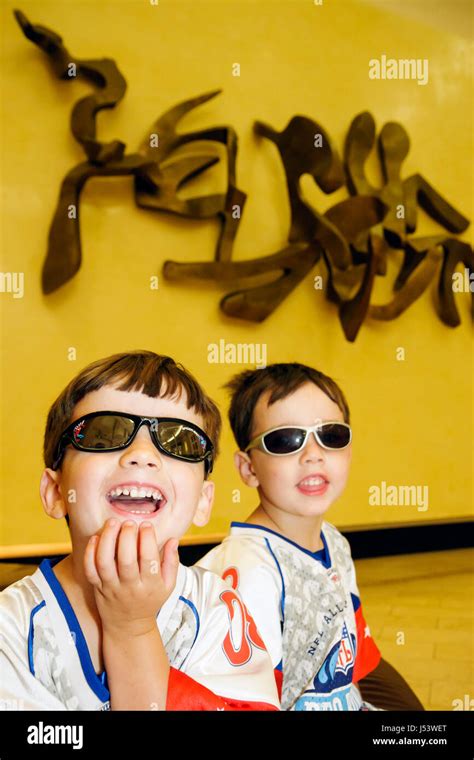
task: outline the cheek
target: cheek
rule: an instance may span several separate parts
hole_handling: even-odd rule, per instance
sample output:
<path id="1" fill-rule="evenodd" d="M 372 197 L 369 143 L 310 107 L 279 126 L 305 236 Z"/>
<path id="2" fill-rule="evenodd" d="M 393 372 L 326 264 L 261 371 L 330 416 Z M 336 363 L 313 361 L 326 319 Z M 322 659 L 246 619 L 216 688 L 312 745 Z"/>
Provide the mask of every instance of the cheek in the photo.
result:
<path id="1" fill-rule="evenodd" d="M 106 460 L 100 461 L 101 456 L 77 452 L 78 456 L 71 460 L 71 464 L 68 468 L 67 478 L 64 481 L 64 486 L 70 494 L 74 494 L 78 502 L 82 503 L 85 510 L 88 504 L 95 505 L 99 497 L 103 490 L 103 482 L 110 463 Z M 92 459 L 92 455 L 96 458 Z"/>
<path id="2" fill-rule="evenodd" d="M 286 485 L 294 485 L 295 477 L 295 468 L 298 465 L 289 457 L 266 457 L 259 463 L 258 470 L 256 468 L 257 478 L 267 484 L 267 489 L 274 490 L 277 488 L 280 489 Z"/>
<path id="3" fill-rule="evenodd" d="M 173 462 L 173 466 L 168 470 L 168 475 L 171 482 L 176 496 L 181 504 L 195 504 L 200 495 L 203 479 L 203 473 L 201 470 L 202 465 L 176 462 Z"/>
<path id="4" fill-rule="evenodd" d="M 351 457 L 350 452 L 341 452 L 340 455 L 336 455 L 336 457 L 332 463 L 331 461 L 331 467 L 330 471 L 332 476 L 339 482 L 343 485 L 345 485 L 349 474 Z"/>

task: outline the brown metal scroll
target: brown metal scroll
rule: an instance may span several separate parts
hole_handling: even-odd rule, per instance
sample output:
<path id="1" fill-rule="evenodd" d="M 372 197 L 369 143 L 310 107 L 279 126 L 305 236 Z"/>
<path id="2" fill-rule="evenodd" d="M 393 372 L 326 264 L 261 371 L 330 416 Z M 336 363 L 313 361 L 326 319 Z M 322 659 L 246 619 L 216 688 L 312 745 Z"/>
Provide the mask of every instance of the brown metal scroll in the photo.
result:
<path id="1" fill-rule="evenodd" d="M 248 195 L 236 185 L 238 135 L 231 125 L 219 125 L 187 132 L 178 132 L 181 119 L 222 92 L 216 89 L 182 101 L 162 112 L 149 128 L 135 153 L 126 153 L 126 143 L 118 139 L 103 143 L 97 136 L 97 113 L 117 106 L 126 93 L 126 82 L 115 61 L 107 58 L 78 59 L 65 48 L 61 36 L 47 27 L 33 23 L 18 9 L 13 13 L 24 35 L 46 54 L 56 77 L 66 82 L 82 77 L 94 91 L 76 102 L 71 112 L 71 129 L 86 158 L 67 172 L 61 184 L 58 201 L 50 227 L 47 251 L 42 272 L 42 291 L 49 295 L 70 280 L 81 266 L 80 204 L 82 188 L 91 177 L 133 175 L 135 204 L 145 210 L 201 220 L 218 218 L 219 233 L 211 261 L 164 261 L 163 276 L 168 281 L 212 281 L 227 289 L 219 304 L 224 315 L 257 323 L 268 318 L 322 259 L 327 271 L 323 289 L 328 300 L 337 305 L 344 336 L 353 343 L 366 319 L 393 320 L 405 311 L 428 287 L 440 269 L 437 310 L 442 321 L 453 328 L 460 324 L 453 283 L 458 265 L 464 264 L 463 281 L 472 295 L 471 315 L 474 319 L 474 256 L 471 247 L 453 236 L 466 230 L 470 222 L 419 173 L 403 178 L 403 166 L 411 145 L 406 129 L 397 122 L 385 122 L 378 135 L 374 117 L 367 111 L 357 114 L 348 127 L 342 161 L 325 128 L 307 115 L 294 115 L 280 132 L 260 119 L 253 123 L 254 135 L 274 143 L 284 168 L 291 223 L 279 251 L 234 262 L 233 250 Z M 370 304 L 376 276 L 386 276 L 392 250 L 402 252 L 390 302 L 383 304 Z M 188 197 L 194 180 L 225 159 L 225 188 L 213 193 Z M 345 186 L 349 196 L 321 212 L 303 194 L 302 177 L 308 175 L 327 196 Z M 444 229 L 428 236 L 416 236 L 419 207 Z M 382 172 L 381 186 L 374 186 L 366 176 L 366 162 L 376 148 Z M 179 193 L 186 188 L 186 199 Z"/>

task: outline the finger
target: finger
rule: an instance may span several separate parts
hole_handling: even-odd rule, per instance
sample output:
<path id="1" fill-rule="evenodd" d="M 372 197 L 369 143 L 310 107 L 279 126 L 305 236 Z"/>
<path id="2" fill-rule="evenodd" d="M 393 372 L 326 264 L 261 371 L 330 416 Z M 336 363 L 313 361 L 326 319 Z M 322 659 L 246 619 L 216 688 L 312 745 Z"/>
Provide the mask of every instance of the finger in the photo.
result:
<path id="1" fill-rule="evenodd" d="M 99 540 L 96 551 L 96 568 L 102 582 L 113 584 L 119 583 L 116 566 L 115 557 L 117 536 L 120 529 L 120 522 L 113 517 L 106 522 Z"/>
<path id="2" fill-rule="evenodd" d="M 84 554 L 84 570 L 87 580 L 94 586 L 101 589 L 101 580 L 96 567 L 96 561 L 95 557 L 97 544 L 99 539 L 98 535 L 94 535 L 89 538 Z"/>
<path id="3" fill-rule="evenodd" d="M 161 574 L 166 588 L 171 589 L 175 587 L 179 563 L 178 545 L 179 541 L 176 539 L 170 539 L 165 545 L 163 553 L 163 558 L 161 566 Z"/>
<path id="4" fill-rule="evenodd" d="M 122 524 L 120 534 L 118 538 L 117 557 L 117 563 L 118 573 L 120 581 L 131 582 L 135 582 L 140 580 L 137 553 L 137 524 L 130 520 L 128 520 Z"/>
<path id="5" fill-rule="evenodd" d="M 140 576 L 144 579 L 151 577 L 161 578 L 159 548 L 156 539 L 155 532 L 150 522 L 143 522 L 140 526 L 138 547 Z"/>

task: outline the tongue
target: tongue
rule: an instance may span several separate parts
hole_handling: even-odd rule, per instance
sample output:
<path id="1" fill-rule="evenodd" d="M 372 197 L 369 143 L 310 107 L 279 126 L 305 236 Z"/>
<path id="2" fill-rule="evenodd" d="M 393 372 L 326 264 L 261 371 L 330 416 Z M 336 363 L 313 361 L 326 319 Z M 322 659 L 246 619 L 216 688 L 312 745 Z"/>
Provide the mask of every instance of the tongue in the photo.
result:
<path id="1" fill-rule="evenodd" d="M 138 510 L 142 510 L 148 512 L 152 512 L 156 510 L 156 505 L 154 501 L 145 498 L 141 499 L 133 498 L 125 498 L 121 497 L 113 499 L 114 504 L 115 503 L 123 509 Z"/>

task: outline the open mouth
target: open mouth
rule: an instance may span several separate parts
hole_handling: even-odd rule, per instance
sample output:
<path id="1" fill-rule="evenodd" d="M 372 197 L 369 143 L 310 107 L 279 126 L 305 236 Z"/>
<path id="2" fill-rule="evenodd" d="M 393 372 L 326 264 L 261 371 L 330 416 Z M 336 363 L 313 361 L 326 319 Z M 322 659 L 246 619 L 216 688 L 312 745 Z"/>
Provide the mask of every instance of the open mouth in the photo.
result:
<path id="1" fill-rule="evenodd" d="M 122 513 L 138 516 L 151 516 L 161 510 L 166 503 L 166 499 L 163 493 L 159 489 L 143 487 L 118 487 L 111 490 L 106 497 L 112 507 Z"/>
<path id="2" fill-rule="evenodd" d="M 326 492 L 329 485 L 329 482 L 325 476 L 321 474 L 317 474 L 305 478 L 298 483 L 297 487 L 299 491 L 307 495 L 321 495 Z"/>

